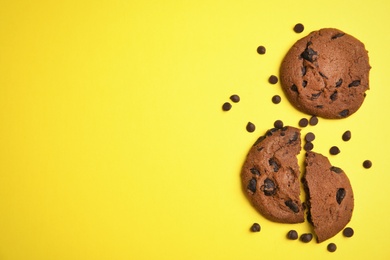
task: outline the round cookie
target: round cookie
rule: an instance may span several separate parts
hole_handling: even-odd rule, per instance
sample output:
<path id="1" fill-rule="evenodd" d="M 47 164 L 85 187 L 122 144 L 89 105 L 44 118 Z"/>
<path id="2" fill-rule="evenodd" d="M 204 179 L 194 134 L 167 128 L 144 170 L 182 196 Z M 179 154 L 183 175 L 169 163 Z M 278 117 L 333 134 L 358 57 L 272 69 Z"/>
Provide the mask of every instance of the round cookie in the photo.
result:
<path id="1" fill-rule="evenodd" d="M 299 177 L 300 173 L 299 169 L 297 156 L 301 151 L 300 129 L 292 127 L 284 127 L 281 129 L 274 128 L 268 131 L 265 135 L 260 137 L 251 148 L 248 154 L 245 162 L 242 168 L 241 175 L 243 190 L 254 207 L 265 217 L 273 221 L 285 223 L 298 223 L 304 221 L 304 212 L 300 198 L 300 184 Z"/>
<path id="2" fill-rule="evenodd" d="M 370 68 L 368 54 L 363 43 L 357 39 L 337 29 L 327 28 L 313 32 L 296 42 L 287 53 L 280 67 L 280 79 L 282 87 L 289 101 L 299 110 L 305 113 L 331 119 L 344 118 L 349 116 L 356 112 L 362 104 L 366 96 L 365 91 L 369 89 L 369 74 Z"/>
<path id="3" fill-rule="evenodd" d="M 342 169 L 331 165 L 328 158 L 320 154 L 312 152 L 307 152 L 305 162 L 306 169 L 303 182 L 306 193 L 307 199 L 306 203 L 308 207 L 308 220 L 313 226 L 317 238 L 317 242 L 322 242 L 332 237 L 341 231 L 349 222 L 352 216 L 354 205 L 354 197 L 352 188 L 349 179 Z"/>

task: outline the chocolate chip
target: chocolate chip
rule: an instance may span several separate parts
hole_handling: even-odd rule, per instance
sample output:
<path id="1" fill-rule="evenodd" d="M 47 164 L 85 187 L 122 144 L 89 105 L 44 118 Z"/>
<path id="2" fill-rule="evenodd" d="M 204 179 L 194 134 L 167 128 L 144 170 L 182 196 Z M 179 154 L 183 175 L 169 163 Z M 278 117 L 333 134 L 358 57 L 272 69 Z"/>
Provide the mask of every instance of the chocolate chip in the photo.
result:
<path id="1" fill-rule="evenodd" d="M 298 140 L 298 136 L 299 136 L 298 132 L 295 132 L 293 136 L 290 138 L 288 143 L 290 144 Z"/>
<path id="2" fill-rule="evenodd" d="M 328 77 L 324 74 L 321 72 L 319 72 L 320 76 L 326 79 L 328 79 Z"/>
<path id="3" fill-rule="evenodd" d="M 309 124 L 312 126 L 314 126 L 318 124 L 318 118 L 316 116 L 312 116 L 309 121 Z"/>
<path id="4" fill-rule="evenodd" d="M 305 233 L 300 236 L 300 240 L 305 243 L 307 243 L 311 241 L 313 237 L 314 236 L 310 233 Z"/>
<path id="5" fill-rule="evenodd" d="M 332 146 L 329 151 L 331 155 L 336 155 L 340 153 L 340 149 L 336 146 Z"/>
<path id="6" fill-rule="evenodd" d="M 254 132 L 256 127 L 255 126 L 253 123 L 249 122 L 248 122 L 246 126 L 246 130 L 249 132 Z"/>
<path id="7" fill-rule="evenodd" d="M 336 34 L 330 38 L 333 40 L 339 38 L 345 35 L 345 33 L 338 33 Z"/>
<path id="8" fill-rule="evenodd" d="M 251 168 L 250 170 L 252 174 L 260 176 L 260 171 L 255 167 Z"/>
<path id="9" fill-rule="evenodd" d="M 355 87 L 360 85 L 360 80 L 355 80 L 351 82 L 348 86 L 349 87 Z"/>
<path id="10" fill-rule="evenodd" d="M 266 196 L 271 196 L 275 194 L 276 193 L 276 189 L 275 184 L 271 179 L 267 178 L 264 181 L 264 185 L 261 186 L 261 190 L 263 191 Z"/>
<path id="11" fill-rule="evenodd" d="M 349 141 L 351 138 L 351 131 L 348 130 L 344 132 L 342 136 L 342 140 L 345 141 Z"/>
<path id="12" fill-rule="evenodd" d="M 347 109 L 344 110 L 339 113 L 339 115 L 342 117 L 347 117 L 349 113 L 349 110 Z"/>
<path id="13" fill-rule="evenodd" d="M 315 136 L 312 132 L 308 132 L 305 136 L 305 140 L 308 142 L 311 142 L 315 140 Z"/>
<path id="14" fill-rule="evenodd" d="M 302 74 L 302 76 L 305 76 L 306 74 L 306 66 L 304 66 L 301 68 Z"/>
<path id="15" fill-rule="evenodd" d="M 272 159 L 269 159 L 269 165 L 273 167 L 274 172 L 278 172 L 280 167 L 280 166 L 274 158 L 270 158 Z"/>
<path id="16" fill-rule="evenodd" d="M 314 107 L 321 109 L 323 108 L 323 105 L 317 105 Z"/>
<path id="17" fill-rule="evenodd" d="M 275 104 L 279 104 L 281 101 L 281 97 L 278 95 L 276 95 L 272 97 L 272 102 Z"/>
<path id="18" fill-rule="evenodd" d="M 229 102 L 225 102 L 222 107 L 223 111 L 229 111 L 230 110 L 232 106 Z"/>
<path id="19" fill-rule="evenodd" d="M 253 224 L 250 229 L 251 232 L 260 232 L 261 228 L 261 226 L 257 223 L 253 223 Z"/>
<path id="20" fill-rule="evenodd" d="M 310 99 L 313 100 L 315 100 L 319 98 L 322 93 L 320 90 L 319 92 L 312 94 Z"/>
<path id="21" fill-rule="evenodd" d="M 352 237 L 354 234 L 354 230 L 350 227 L 346 227 L 343 231 L 343 235 L 346 237 Z"/>
<path id="22" fill-rule="evenodd" d="M 256 178 L 252 178 L 249 182 L 247 188 L 249 190 L 253 192 L 254 194 L 256 191 L 257 182 Z"/>
<path id="23" fill-rule="evenodd" d="M 344 188 L 339 188 L 336 194 L 336 200 L 338 204 L 342 204 L 341 203 L 344 198 L 346 194 L 346 192 Z"/>
<path id="24" fill-rule="evenodd" d="M 270 82 L 268 83 L 275 84 L 278 82 L 278 77 L 274 75 L 271 75 L 268 80 Z"/>
<path id="25" fill-rule="evenodd" d="M 373 163 L 369 160 L 365 160 L 363 163 L 363 167 L 367 169 L 371 168 L 372 164 Z"/>
<path id="26" fill-rule="evenodd" d="M 318 53 L 311 48 L 307 47 L 301 55 L 302 58 L 310 62 L 313 62 L 315 59 L 314 55 L 315 57 L 317 54 Z"/>
<path id="27" fill-rule="evenodd" d="M 334 101 L 337 99 L 337 95 L 338 95 L 337 91 L 336 91 L 332 93 L 330 97 L 331 100 Z"/>
<path id="28" fill-rule="evenodd" d="M 300 119 L 299 123 L 298 123 L 300 127 L 306 127 L 307 126 L 309 122 L 308 119 L 304 118 Z"/>
<path id="29" fill-rule="evenodd" d="M 287 238 L 291 240 L 295 240 L 298 239 L 298 235 L 297 231 L 294 230 L 290 230 L 287 234 Z"/>
<path id="30" fill-rule="evenodd" d="M 234 94 L 235 95 L 230 96 L 231 101 L 235 102 L 233 103 L 238 103 L 240 101 L 240 97 L 238 95 Z"/>
<path id="31" fill-rule="evenodd" d="M 285 200 L 285 205 L 291 209 L 294 213 L 298 213 L 299 211 L 299 207 L 296 203 L 291 200 L 287 200 L 286 202 Z"/>
<path id="32" fill-rule="evenodd" d="M 262 55 L 266 53 L 266 48 L 263 46 L 258 46 L 257 51 L 257 53 Z"/>
<path id="33" fill-rule="evenodd" d="M 339 174 L 342 173 L 342 169 L 338 167 L 334 166 L 331 166 L 330 170 L 334 172 Z"/>
<path id="34" fill-rule="evenodd" d="M 293 32 L 300 33 L 304 31 L 304 25 L 300 23 L 297 23 L 294 27 L 293 29 L 295 31 Z"/>
<path id="35" fill-rule="evenodd" d="M 336 82 L 335 88 L 336 86 L 336 88 L 340 87 L 343 81 L 341 78 Z"/>
<path id="36" fill-rule="evenodd" d="M 306 142 L 304 146 L 304 150 L 307 151 L 311 151 L 314 147 L 313 143 L 311 142 Z"/>
<path id="37" fill-rule="evenodd" d="M 302 86 L 304 89 L 307 85 L 307 81 L 305 80 L 304 81 L 303 79 Z"/>
<path id="38" fill-rule="evenodd" d="M 261 142 L 267 137 L 265 136 L 260 136 L 253 145 L 254 146 L 255 146 Z"/>
<path id="39" fill-rule="evenodd" d="M 298 89 L 296 85 L 294 84 L 289 88 L 294 92 L 298 92 Z"/>
<path id="40" fill-rule="evenodd" d="M 335 252 L 337 248 L 336 244 L 332 243 L 329 243 L 327 247 L 327 250 L 330 252 Z"/>
<path id="41" fill-rule="evenodd" d="M 280 120 L 276 120 L 274 123 L 274 127 L 278 129 L 282 129 L 283 127 L 283 122 Z"/>

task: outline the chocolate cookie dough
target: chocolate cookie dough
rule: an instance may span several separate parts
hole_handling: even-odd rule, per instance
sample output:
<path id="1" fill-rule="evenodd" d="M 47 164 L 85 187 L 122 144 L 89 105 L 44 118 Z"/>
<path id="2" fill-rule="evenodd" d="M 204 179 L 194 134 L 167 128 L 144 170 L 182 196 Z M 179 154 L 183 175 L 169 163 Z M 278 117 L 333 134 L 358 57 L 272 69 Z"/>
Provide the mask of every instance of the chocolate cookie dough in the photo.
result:
<path id="1" fill-rule="evenodd" d="M 285 223 L 298 223 L 304 221 L 304 211 L 299 197 L 300 193 L 299 169 L 297 156 L 301 151 L 300 129 L 288 126 L 280 128 L 274 128 L 268 131 L 265 135 L 260 137 L 251 148 L 242 169 L 241 178 L 244 191 L 248 198 L 256 209 L 265 217 L 273 221 Z"/>
<path id="2" fill-rule="evenodd" d="M 354 197 L 351 185 L 347 176 L 341 168 L 332 166 L 327 158 L 320 154 L 312 152 L 308 152 L 305 159 L 306 171 L 303 180 L 304 187 L 306 192 L 307 199 L 306 203 L 308 207 L 308 220 L 313 226 L 317 238 L 317 242 L 322 242 L 332 237 L 341 231 L 351 219 L 354 206 Z"/>
<path id="3" fill-rule="evenodd" d="M 297 41 L 290 49 L 282 62 L 280 70 L 280 79 L 282 87 L 289 101 L 299 110 L 305 113 L 331 119 L 344 118 L 349 116 L 356 112 L 362 104 L 365 98 L 365 93 L 369 88 L 369 74 L 370 68 L 368 54 L 363 43 L 357 39 L 337 29 L 328 28 L 315 31 Z"/>

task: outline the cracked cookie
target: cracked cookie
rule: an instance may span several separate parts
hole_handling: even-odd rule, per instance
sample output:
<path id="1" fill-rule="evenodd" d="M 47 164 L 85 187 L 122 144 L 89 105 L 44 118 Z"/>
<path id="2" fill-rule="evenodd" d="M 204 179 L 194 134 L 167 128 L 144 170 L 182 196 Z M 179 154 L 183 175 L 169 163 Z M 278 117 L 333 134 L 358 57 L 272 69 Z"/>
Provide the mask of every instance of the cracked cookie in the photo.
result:
<path id="1" fill-rule="evenodd" d="M 322 242 L 332 237 L 341 231 L 349 222 L 352 216 L 354 205 L 354 197 L 352 188 L 349 179 L 342 169 L 338 167 L 332 166 L 328 159 L 324 156 L 320 154 L 312 152 L 306 153 L 305 166 L 306 168 L 303 183 L 307 198 L 306 203 L 308 210 L 307 219 L 313 226 L 317 238 L 317 242 Z"/>
<path id="2" fill-rule="evenodd" d="M 307 114 L 319 116 L 325 118 L 336 119 L 348 117 L 357 111 L 362 104 L 366 96 L 365 92 L 369 89 L 369 74 L 370 68 L 368 54 L 363 43 L 357 39 L 337 29 L 328 28 L 313 32 L 296 42 L 287 53 L 280 67 L 280 79 L 282 87 L 289 101 L 299 110 Z"/>
<path id="3" fill-rule="evenodd" d="M 265 135 L 260 137 L 251 148 L 242 169 L 241 174 L 242 186 L 245 193 L 252 204 L 263 216 L 273 221 L 285 223 L 299 223 L 304 221 L 304 212 L 302 204 L 300 200 L 300 184 L 299 177 L 300 173 L 297 156 L 300 152 L 301 148 L 300 129 L 287 126 L 288 127 L 276 128 L 267 131 Z"/>

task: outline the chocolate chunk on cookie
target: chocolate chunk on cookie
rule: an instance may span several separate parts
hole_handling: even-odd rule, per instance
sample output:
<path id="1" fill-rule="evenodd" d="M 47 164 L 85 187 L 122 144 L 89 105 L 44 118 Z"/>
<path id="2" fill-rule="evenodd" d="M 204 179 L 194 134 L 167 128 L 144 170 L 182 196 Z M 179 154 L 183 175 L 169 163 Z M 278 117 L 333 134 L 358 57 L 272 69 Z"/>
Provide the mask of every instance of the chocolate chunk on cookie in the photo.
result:
<path id="1" fill-rule="evenodd" d="M 311 33 L 305 37 L 297 41 L 288 52 L 282 62 L 280 70 L 280 79 L 282 87 L 289 101 L 299 110 L 308 114 L 315 115 L 325 118 L 335 119 L 348 117 L 357 111 L 362 104 L 365 98 L 365 91 L 369 89 L 369 74 L 370 68 L 368 54 L 363 43 L 357 39 L 337 29 L 326 28 Z"/>
<path id="2" fill-rule="evenodd" d="M 351 185 L 347 176 L 342 169 L 331 165 L 328 159 L 324 156 L 320 154 L 312 152 L 308 152 L 305 161 L 306 170 L 304 175 L 303 182 L 306 193 L 307 199 L 306 203 L 308 207 L 308 220 L 313 226 L 317 238 L 317 242 L 322 242 L 332 237 L 341 231 L 351 219 L 354 206 L 354 197 Z"/>
<path id="3" fill-rule="evenodd" d="M 304 212 L 302 204 L 299 197 L 300 193 L 299 169 L 297 156 L 301 151 L 300 129 L 288 126 L 280 128 L 269 129 L 265 135 L 260 137 L 251 148 L 241 171 L 241 177 L 243 189 L 246 195 L 256 209 L 265 217 L 273 221 L 285 223 L 298 223 L 304 221 Z"/>

